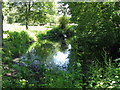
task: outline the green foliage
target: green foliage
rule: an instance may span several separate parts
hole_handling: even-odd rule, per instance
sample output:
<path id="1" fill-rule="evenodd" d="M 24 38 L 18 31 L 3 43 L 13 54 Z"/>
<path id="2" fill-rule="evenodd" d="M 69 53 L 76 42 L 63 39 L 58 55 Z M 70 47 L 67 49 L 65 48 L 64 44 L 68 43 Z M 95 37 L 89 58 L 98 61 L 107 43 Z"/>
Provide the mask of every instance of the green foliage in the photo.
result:
<path id="1" fill-rule="evenodd" d="M 3 44 L 4 45 L 3 48 L 4 53 L 3 54 L 3 62 L 8 62 L 9 61 L 10 63 L 11 59 L 17 58 L 22 55 L 25 54 L 25 53 L 30 45 L 29 42 L 34 39 L 30 38 L 32 37 L 29 37 L 28 33 L 27 33 L 23 31 L 19 32 L 8 32 L 7 35 L 8 33 L 8 38 L 4 39 Z"/>
<path id="2" fill-rule="evenodd" d="M 40 79 L 42 76 L 43 71 L 41 74 L 41 72 L 37 73 L 39 72 L 34 72 L 31 70 L 30 69 L 30 68 L 25 66 L 23 67 L 20 66 L 16 64 L 13 64 L 12 67 L 7 68 L 9 69 L 4 69 L 3 73 L 3 77 L 2 84 L 4 85 L 2 85 L 4 89 L 9 88 L 35 88 L 39 87 L 39 86 L 41 83 Z M 42 67 L 40 70 L 41 70 L 44 68 Z"/>
<path id="3" fill-rule="evenodd" d="M 65 29 L 68 23 L 69 23 L 68 16 L 67 18 L 64 14 L 63 16 L 59 18 L 59 26 L 61 29 Z"/>
<path id="4" fill-rule="evenodd" d="M 120 46 L 120 32 L 117 18 L 120 18 L 119 15 L 119 9 L 118 11 L 119 4 L 118 4 L 115 2 L 111 3 L 107 2 L 100 3 L 96 2 L 97 3 L 78 2 L 74 2 L 70 3 L 66 2 L 67 3 L 64 3 L 69 5 L 70 12 L 72 17 L 71 16 L 71 21 L 78 24 L 78 28 L 77 28 L 75 36 L 72 41 L 71 44 L 72 47 L 70 55 L 70 67 L 73 66 L 75 67 L 72 68 L 76 68 L 76 65 L 73 63 L 76 62 L 80 62 L 82 66 L 82 70 L 83 72 L 86 71 L 83 82 L 89 81 L 89 77 L 88 79 L 89 73 L 88 75 L 90 67 L 89 69 L 90 62 L 98 60 L 96 61 L 100 62 L 99 65 L 106 65 L 105 60 L 109 60 L 107 56 L 105 59 L 104 52 L 108 56 L 111 57 L 111 61 L 113 64 L 113 62 L 117 64 L 118 62 L 114 62 L 114 59 L 119 58 L 120 56 L 119 50 Z M 113 74 L 116 70 L 112 72 L 109 73 Z M 99 70 L 93 70 L 95 72 Z M 107 87 L 109 85 L 106 85 L 106 89 Z M 102 89 L 105 86 L 101 87 Z M 108 71 L 104 72 L 107 73 L 107 72 Z M 115 85 L 114 89 L 116 87 Z M 101 88 L 100 87 L 96 87 L 99 88 Z M 96 68 L 95 66 L 94 68 Z M 112 66 L 111 68 L 113 68 Z M 94 87 L 93 85 L 92 87 Z"/>
<path id="5" fill-rule="evenodd" d="M 33 48 L 36 50 L 36 54 L 42 62 L 42 60 L 45 61 L 46 60 L 48 56 L 52 55 L 53 51 L 55 48 L 53 44 L 54 43 L 52 43 L 48 41 L 39 41 L 39 42 L 35 44 L 37 45 Z"/>
<path id="6" fill-rule="evenodd" d="M 3 88 L 11 88 L 9 87 L 18 88 L 80 88 L 84 89 L 89 88 L 120 88 L 119 82 L 120 82 L 119 78 L 120 74 L 119 62 L 120 54 L 120 42 L 119 19 L 119 3 L 113 2 L 111 3 L 107 2 L 97 3 L 99 2 L 94 3 L 78 2 L 73 2 L 69 3 L 64 3 L 70 5 L 67 7 L 69 7 L 71 15 L 71 22 L 78 24 L 77 30 L 75 27 L 71 27 L 67 26 L 68 21 L 67 21 L 65 17 L 60 18 L 60 26 L 52 29 L 45 33 L 41 33 L 37 35 L 37 37 L 40 43 L 36 43 L 36 46 L 34 46 L 35 51 L 39 61 L 45 61 L 47 57 L 49 55 L 53 56 L 54 52 L 53 51 L 55 43 L 45 40 L 43 43 L 41 39 L 47 39 L 53 41 L 55 40 L 56 42 L 60 41 L 62 50 L 64 51 L 66 40 L 63 39 L 68 39 L 69 37 L 73 37 L 71 43 L 72 48 L 70 49 L 69 62 L 69 66 L 67 71 L 65 71 L 53 69 L 46 68 L 44 64 L 39 66 L 39 70 L 37 72 L 33 72 L 30 66 L 29 67 L 30 62 L 29 61 L 25 61 L 25 63 L 29 65 L 27 66 L 22 67 L 16 64 L 4 64 L 3 62 L 4 67 L 3 76 Z M 4 62 L 12 61 L 16 56 L 23 55 L 27 50 L 29 46 L 28 42 L 32 40 L 29 36 L 29 35 L 24 32 L 10 32 L 9 31 L 8 36 L 5 40 L 4 38 L 3 58 Z M 34 8 L 39 8 L 37 7 L 42 4 L 36 3 Z M 46 18 L 42 17 L 41 22 Z M 37 13 L 38 13 L 36 10 L 36 15 L 38 18 Z M 38 9 L 39 13 L 40 15 L 40 11 Z M 36 19 L 33 16 L 34 20 Z"/>
<path id="7" fill-rule="evenodd" d="M 72 15 L 71 19 L 73 22 L 78 24 L 78 29 L 76 30 L 76 34 L 74 40 L 73 38 L 72 46 L 75 49 L 77 54 L 79 54 L 77 57 L 80 55 L 80 59 L 87 60 L 85 59 L 89 59 L 91 60 L 95 58 L 99 58 L 99 61 L 102 62 L 103 62 L 103 59 L 102 54 L 104 50 L 107 51 L 108 55 L 112 57 L 113 61 L 115 58 L 119 58 L 120 54 L 118 51 L 119 51 L 120 41 L 120 33 L 119 29 L 118 20 L 115 18 L 120 18 L 119 16 L 119 12 L 118 10 L 119 4 L 115 3 L 117 2 L 111 3 L 104 2 L 102 3 L 97 3 L 99 2 L 93 3 L 73 2 L 71 3 L 67 3 L 69 6 L 70 11 Z M 73 45 L 77 44 L 76 47 Z M 87 58 L 84 58 L 85 57 Z"/>
<path id="8" fill-rule="evenodd" d="M 72 69 L 71 72 L 61 71 L 57 71 L 48 69 L 44 76 L 43 81 L 45 82 L 46 86 L 44 87 L 53 88 L 82 88 L 83 83 L 82 82 L 82 74 L 81 74 L 79 69 L 76 71 Z"/>
<path id="9" fill-rule="evenodd" d="M 7 16 L 5 16 L 7 19 L 8 23 L 19 23 L 27 25 L 37 25 L 35 24 L 39 25 L 40 23 L 45 24 L 48 22 L 54 22 L 54 17 L 51 16 L 56 14 L 56 13 L 54 9 L 54 3 L 52 2 L 35 2 L 29 1 L 31 2 L 14 2 L 4 3 L 3 13 Z M 12 18 L 11 16 L 12 14 Z"/>
<path id="10" fill-rule="evenodd" d="M 37 37 L 39 39 L 47 39 L 53 41 L 57 41 L 64 40 L 66 37 L 67 39 L 73 37 L 74 35 L 74 28 L 69 26 L 65 27 L 67 28 L 61 29 L 61 27 L 55 27 L 51 30 L 47 31 L 47 33 L 45 34 L 38 34 Z"/>
<path id="11" fill-rule="evenodd" d="M 89 87 L 100 88 L 119 88 L 119 80 L 120 82 L 119 78 L 120 74 L 119 71 L 120 73 L 120 68 L 116 68 L 115 65 L 110 62 L 111 61 L 106 62 L 106 65 L 105 66 L 101 66 L 97 61 L 93 61 L 95 62 L 92 62 L 90 66 L 89 65 L 90 71 L 89 72 L 91 76 L 89 78 L 89 86 L 87 87 L 91 88 Z"/>

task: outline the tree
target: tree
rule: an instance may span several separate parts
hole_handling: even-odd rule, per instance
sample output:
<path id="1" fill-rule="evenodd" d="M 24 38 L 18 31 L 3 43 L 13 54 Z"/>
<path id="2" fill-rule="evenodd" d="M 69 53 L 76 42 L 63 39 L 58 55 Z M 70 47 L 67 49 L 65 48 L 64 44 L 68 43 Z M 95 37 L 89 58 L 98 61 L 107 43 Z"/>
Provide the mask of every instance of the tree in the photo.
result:
<path id="1" fill-rule="evenodd" d="M 71 61 L 71 63 L 76 62 L 80 62 L 82 66 L 82 70 L 84 75 L 83 77 L 83 81 L 84 83 L 88 83 L 89 72 L 89 68 L 87 67 L 91 64 L 89 63 L 97 58 L 101 64 L 105 65 L 104 60 L 103 54 L 103 50 L 107 51 L 109 54 L 110 55 L 112 51 L 113 54 L 117 53 L 120 47 L 120 37 L 119 20 L 120 16 L 118 15 L 119 13 L 119 9 L 120 3 L 118 2 L 100 2 L 102 3 L 97 2 L 93 3 L 81 2 L 71 2 L 69 3 L 65 3 L 69 5 L 68 7 L 69 7 L 71 15 L 72 16 L 71 19 L 73 22 L 78 24 L 78 27 L 76 31 L 76 36 L 73 40 L 72 45 L 72 51 L 74 51 L 76 57 L 73 59 L 71 59 L 75 61 Z M 119 53 L 116 58 L 120 57 L 120 53 Z M 86 86 L 86 85 L 82 87 L 85 88 Z M 112 55 L 111 55 L 112 57 L 114 56 Z"/>
<path id="2" fill-rule="evenodd" d="M 22 23 L 26 25 L 26 29 L 28 29 L 28 25 L 31 25 L 43 23 L 48 23 L 46 22 L 50 20 L 48 20 L 50 15 L 54 15 L 55 13 L 54 7 L 54 3 L 52 2 L 34 2 L 30 1 L 32 2 L 20 2 L 8 3 L 7 7 L 8 7 L 10 12 L 8 14 L 8 19 L 9 21 L 9 17 L 12 15 L 13 17 L 11 18 L 15 21 L 12 22 L 15 23 L 13 22 Z"/>

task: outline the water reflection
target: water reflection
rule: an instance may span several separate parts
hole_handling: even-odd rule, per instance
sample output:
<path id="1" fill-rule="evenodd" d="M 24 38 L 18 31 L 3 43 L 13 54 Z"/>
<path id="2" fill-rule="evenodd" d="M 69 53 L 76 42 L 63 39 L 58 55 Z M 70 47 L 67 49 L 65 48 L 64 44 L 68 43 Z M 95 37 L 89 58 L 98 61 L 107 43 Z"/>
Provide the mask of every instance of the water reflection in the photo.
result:
<path id="1" fill-rule="evenodd" d="M 67 44 L 66 41 L 60 41 L 59 43 L 55 43 L 54 41 L 54 43 L 46 40 L 38 42 L 37 42 L 32 45 L 34 46 L 31 46 L 29 50 L 26 54 L 25 56 L 21 57 L 22 65 L 26 65 L 25 61 L 26 62 L 27 61 L 28 62 L 29 60 L 29 66 L 35 69 L 36 69 L 40 66 L 38 65 L 44 65 L 45 67 L 53 69 L 54 68 L 58 67 L 60 69 L 65 70 L 67 68 L 67 64 L 69 64 L 69 60 L 68 57 L 69 53 L 69 49 L 71 49 L 71 45 Z"/>
<path id="2" fill-rule="evenodd" d="M 69 60 L 68 56 L 70 52 L 69 53 L 69 49 L 71 49 L 71 45 L 69 44 L 67 49 L 63 52 L 59 51 L 53 56 L 54 62 L 56 64 L 59 66 L 67 66 L 68 62 L 69 64 Z"/>
<path id="3" fill-rule="evenodd" d="M 62 66 L 67 60 L 68 62 L 68 57 L 67 59 L 68 55 L 68 52 L 64 53 L 62 52 L 58 52 L 53 56 L 54 58 L 55 65 L 56 64 L 60 66 Z"/>
<path id="4" fill-rule="evenodd" d="M 63 40 L 59 42 L 59 46 L 60 44 L 59 48 L 61 52 L 65 52 L 68 48 L 68 44 L 66 40 Z"/>

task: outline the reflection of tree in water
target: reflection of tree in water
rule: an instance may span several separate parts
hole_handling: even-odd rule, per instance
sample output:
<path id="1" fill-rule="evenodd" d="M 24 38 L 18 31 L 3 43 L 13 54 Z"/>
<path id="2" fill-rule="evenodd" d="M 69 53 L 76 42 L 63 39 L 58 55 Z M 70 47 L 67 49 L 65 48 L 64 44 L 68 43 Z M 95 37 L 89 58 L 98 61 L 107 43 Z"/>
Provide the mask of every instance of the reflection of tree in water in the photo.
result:
<path id="1" fill-rule="evenodd" d="M 62 53 L 66 54 L 66 49 L 67 51 L 68 47 L 67 41 L 62 41 L 64 40 L 57 42 L 51 42 L 46 40 L 42 40 L 44 41 L 41 41 L 35 44 L 37 45 L 34 47 L 36 51 L 36 54 L 39 58 L 40 62 L 44 62 L 42 63 L 47 64 L 45 65 L 52 68 L 56 67 L 56 63 L 58 62 L 55 62 L 55 58 L 54 57 L 56 53 L 57 55 L 57 52 L 62 52 L 60 53 L 64 52 Z M 63 57 L 62 55 L 61 57 Z"/>
<path id="2" fill-rule="evenodd" d="M 39 58 L 41 60 L 46 60 L 47 57 L 51 54 L 52 54 L 55 48 L 53 45 L 53 43 L 46 41 L 42 41 L 35 44 L 37 45 L 34 47 L 36 50 L 36 54 Z"/>
<path id="3" fill-rule="evenodd" d="M 24 60 L 26 63 L 26 60 L 30 62 L 30 66 L 34 69 L 35 72 L 38 68 L 40 64 L 40 66 L 42 65 L 50 69 L 56 68 L 58 66 L 56 66 L 57 64 L 55 63 L 58 63 L 62 61 L 62 62 L 66 61 L 67 57 L 65 56 L 69 54 L 68 53 L 67 49 L 68 49 L 67 41 L 51 42 L 52 41 L 42 40 L 41 41 L 34 43 L 26 54 L 26 56 L 24 56 L 21 58 L 24 64 Z M 55 55 L 57 55 L 57 58 L 55 58 Z M 67 64 L 63 65 L 66 67 L 65 65 Z M 60 63 L 59 66 L 61 65 Z M 61 57 L 63 58 L 60 58 Z"/>
<path id="4" fill-rule="evenodd" d="M 63 40 L 58 43 L 60 44 L 59 48 L 61 52 L 65 52 L 67 50 L 68 46 L 67 42 L 64 40 Z"/>

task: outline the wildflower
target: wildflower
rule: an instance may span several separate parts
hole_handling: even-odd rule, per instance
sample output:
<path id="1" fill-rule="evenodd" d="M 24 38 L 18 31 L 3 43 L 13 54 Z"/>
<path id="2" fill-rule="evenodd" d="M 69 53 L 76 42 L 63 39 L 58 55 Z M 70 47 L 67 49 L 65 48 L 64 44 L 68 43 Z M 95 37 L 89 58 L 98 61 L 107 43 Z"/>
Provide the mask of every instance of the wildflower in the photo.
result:
<path id="1" fill-rule="evenodd" d="M 115 76 L 115 78 L 119 78 L 119 76 Z"/>
<path id="2" fill-rule="evenodd" d="M 103 82 L 101 82 L 100 85 L 103 85 Z"/>
<path id="3" fill-rule="evenodd" d="M 115 81 L 112 81 L 112 83 L 115 83 Z"/>

